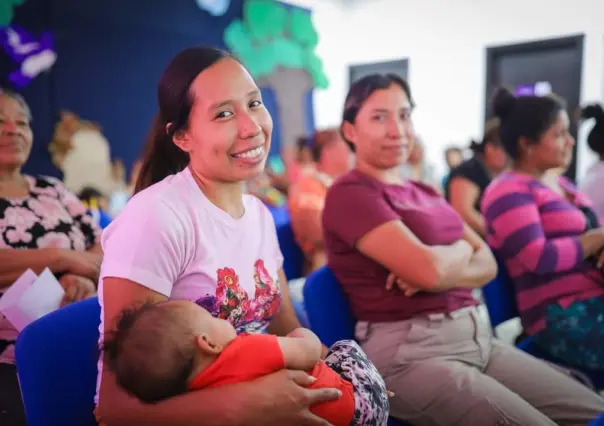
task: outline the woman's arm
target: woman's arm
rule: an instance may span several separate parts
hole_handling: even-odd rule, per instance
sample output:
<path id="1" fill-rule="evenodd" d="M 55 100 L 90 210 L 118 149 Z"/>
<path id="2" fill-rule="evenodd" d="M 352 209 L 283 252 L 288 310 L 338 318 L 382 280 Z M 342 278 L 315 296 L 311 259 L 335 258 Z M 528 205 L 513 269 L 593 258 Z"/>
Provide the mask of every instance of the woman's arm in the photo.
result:
<path id="1" fill-rule="evenodd" d="M 490 249 L 486 243 L 468 224 L 464 224 L 464 232 L 463 239 L 469 243 L 473 247 L 474 251 L 470 259 L 469 265 L 463 269 L 461 276 L 453 286 L 457 288 L 467 288 L 472 289 L 477 288 L 481 288 L 495 278 L 497 274 L 497 263 Z"/>
<path id="2" fill-rule="evenodd" d="M 467 224 L 477 233 L 483 237 L 486 235 L 485 221 L 481 213 L 475 207 L 480 195 L 480 189 L 476 184 L 465 178 L 460 176 L 452 177 L 449 183 L 449 200 L 454 209 L 458 212 Z"/>
<path id="3" fill-rule="evenodd" d="M 600 228 L 589 231 L 581 235 L 552 238 L 547 238 L 542 225 L 539 208 L 531 192 L 523 186 L 510 181 L 509 187 L 497 188 L 500 193 L 495 194 L 485 201 L 483 210 L 486 222 L 491 230 L 489 242 L 497 249 L 497 253 L 503 257 L 517 259 L 528 271 L 541 275 L 564 272 L 574 269 L 583 260 L 596 254 L 604 247 L 604 229 Z"/>
<path id="4" fill-rule="evenodd" d="M 39 275 L 45 268 L 49 268 L 55 275 L 67 272 L 71 272 L 94 280 L 98 278 L 98 273 L 101 261 L 101 257 L 95 253 L 77 252 L 70 250 L 49 248 L 35 249 L 8 249 L 2 248 L 0 251 L 0 288 L 5 288 L 13 284 L 28 268 Z"/>
<path id="5" fill-rule="evenodd" d="M 119 387 L 113 374 L 107 369 L 103 369 L 97 415 L 106 426 L 128 426 L 139 424 L 150 426 L 190 426 L 202 423 L 206 426 L 275 426 L 285 424 L 327 425 L 327 423 L 308 412 L 308 406 L 315 403 L 337 399 L 340 394 L 334 389 L 309 390 L 302 387 L 310 385 L 313 381 L 303 372 L 280 372 L 252 382 L 192 392 L 151 405 L 144 404 L 129 395 Z M 111 330 L 113 323 L 123 308 L 141 301 L 164 301 L 165 297 L 134 282 L 118 278 L 104 278 L 103 283 L 103 308 L 105 331 Z"/>
<path id="6" fill-rule="evenodd" d="M 360 238 L 357 243 L 357 247 L 363 254 L 381 264 L 409 286 L 428 291 L 435 291 L 449 287 L 458 281 L 463 270 L 468 267 L 473 253 L 472 246 L 463 240 L 448 246 L 428 246 L 423 243 L 399 220 L 394 220 L 383 224 L 373 229 Z"/>

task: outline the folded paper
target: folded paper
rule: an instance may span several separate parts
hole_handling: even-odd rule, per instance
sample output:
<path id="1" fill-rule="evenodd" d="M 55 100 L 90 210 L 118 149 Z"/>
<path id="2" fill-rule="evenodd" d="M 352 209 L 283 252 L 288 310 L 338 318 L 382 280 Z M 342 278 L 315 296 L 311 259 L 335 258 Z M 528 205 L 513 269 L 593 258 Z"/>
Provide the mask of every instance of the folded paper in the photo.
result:
<path id="1" fill-rule="evenodd" d="M 64 290 L 51 271 L 47 267 L 39 276 L 29 269 L 7 289 L 0 300 L 0 311 L 13 326 L 20 332 L 30 323 L 51 312 L 60 308 L 63 299 L 65 294 Z"/>

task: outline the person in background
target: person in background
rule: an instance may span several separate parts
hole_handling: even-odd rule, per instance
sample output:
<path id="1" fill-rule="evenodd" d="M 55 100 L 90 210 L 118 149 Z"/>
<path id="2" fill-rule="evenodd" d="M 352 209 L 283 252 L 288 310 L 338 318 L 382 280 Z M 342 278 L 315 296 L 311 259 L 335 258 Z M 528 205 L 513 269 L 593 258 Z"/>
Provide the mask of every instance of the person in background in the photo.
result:
<path id="1" fill-rule="evenodd" d="M 108 209 L 110 204 L 107 199 L 98 189 L 91 187 L 85 187 L 79 192 L 78 197 L 88 210 L 89 213 L 100 227 L 102 230 L 108 226 L 112 219 L 108 212 Z"/>
<path id="2" fill-rule="evenodd" d="M 594 119 L 595 123 L 588 136 L 587 142 L 589 147 L 598 157 L 597 162 L 590 167 L 579 187 L 582 192 L 590 198 L 594 205 L 594 210 L 602 220 L 604 217 L 604 122 L 604 111 L 601 105 L 596 104 L 585 107 L 581 110 L 581 119 Z"/>
<path id="3" fill-rule="evenodd" d="M 490 324 L 479 315 L 471 289 L 482 287 L 496 275 L 497 265 L 487 243 L 465 224 L 457 212 L 430 186 L 412 180 L 402 181 L 399 170 L 413 150 L 414 136 L 412 118 L 413 102 L 408 84 L 397 75 L 369 75 L 353 84 L 345 101 L 342 129 L 343 136 L 356 150 L 356 165 L 354 170 L 340 177 L 328 190 L 323 217 L 325 243 L 329 266 L 341 284 L 357 321 L 355 333 L 357 340 L 384 378 L 388 389 L 395 394 L 390 400 L 391 415 L 419 426 L 478 425 L 583 426 L 604 411 L 604 400 L 583 385 L 541 361 L 493 338 Z"/>
<path id="4" fill-rule="evenodd" d="M 451 170 L 453 169 L 463 162 L 464 158 L 463 157 L 463 150 L 457 146 L 448 147 L 445 151 L 445 159 L 448 169 Z"/>
<path id="5" fill-rule="evenodd" d="M 228 53 L 210 47 L 196 47 L 183 50 L 174 57 L 162 74 L 158 88 L 159 111 L 149 135 L 134 195 L 125 208 L 102 234 L 104 256 L 99 286 L 101 310 L 100 344 L 105 332 L 111 332 L 122 310 L 142 303 L 157 303 L 169 300 L 189 300 L 203 307 L 214 316 L 229 321 L 239 333 L 268 333 L 283 336 L 300 327 L 291 303 L 273 217 L 266 206 L 255 197 L 244 193 L 244 183 L 262 173 L 270 150 L 273 122 L 263 102 L 260 90 L 247 70 Z M 308 410 L 313 404 L 340 399 L 337 389 L 306 389 L 314 380 L 304 371 L 281 371 L 250 382 L 196 391 L 153 404 L 146 404 L 127 395 L 100 357 L 96 417 L 107 426 L 173 426 L 178 425 L 239 426 L 325 425 L 324 421 Z"/>
<path id="6" fill-rule="evenodd" d="M 464 161 L 463 152 L 461 148 L 455 146 L 451 146 L 446 149 L 444 154 L 445 156 L 445 161 L 447 165 L 447 172 L 443 177 L 441 183 L 441 188 L 446 188 L 449 177 L 450 172 L 460 164 Z"/>
<path id="7" fill-rule="evenodd" d="M 56 275 L 66 292 L 65 303 L 79 300 L 94 295 L 102 256 L 99 243 L 100 231 L 81 202 L 56 179 L 48 177 L 24 175 L 21 171 L 31 152 L 33 136 L 30 124 L 32 118 L 28 105 L 20 95 L 0 89 L 0 297 L 28 268 L 39 275 L 47 267 Z M 26 426 L 26 421 L 17 376 L 14 354 L 14 345 L 19 333 L 4 316 L 0 313 L 0 426 Z"/>
<path id="8" fill-rule="evenodd" d="M 423 142 L 419 136 L 415 136 L 415 142 L 413 145 L 412 152 L 410 153 L 408 161 L 400 167 L 401 179 L 409 179 L 424 183 L 432 186 L 440 191 L 441 187 L 436 177 L 434 168 L 425 157 L 425 151 Z"/>
<path id="9" fill-rule="evenodd" d="M 306 271 L 310 272 L 326 264 L 321 219 L 327 190 L 335 179 L 351 169 L 353 160 L 353 155 L 346 143 L 342 140 L 337 129 L 328 129 L 326 130 L 318 131 L 313 135 L 310 150 L 314 166 L 301 175 L 298 180 L 290 189 L 288 196 L 288 204 L 293 232 L 308 261 Z"/>
<path id="10" fill-rule="evenodd" d="M 532 337 L 543 351 L 573 367 L 604 371 L 604 253 L 604 230 L 593 208 L 591 201 L 563 176 L 553 179 L 548 171 L 569 167 L 575 141 L 569 132 L 569 119 L 562 102 L 553 96 L 541 97 L 516 97 L 505 89 L 500 89 L 494 99 L 494 111 L 501 121 L 500 135 L 503 146 L 513 160 L 513 170 L 505 173 L 492 182 L 484 194 L 482 207 L 488 231 L 487 240 L 503 261 L 514 285 L 518 310 L 525 332 Z"/>
<path id="11" fill-rule="evenodd" d="M 484 191 L 494 177 L 500 174 L 509 164 L 508 157 L 500 142 L 499 135 L 499 122 L 496 118 L 486 122 L 484 137 L 480 143 L 472 142 L 470 148 L 474 154 L 472 158 L 465 161 L 451 171 L 445 190 L 445 197 L 469 226 L 483 238 L 486 234 L 484 219 L 480 211 L 480 204 Z"/>

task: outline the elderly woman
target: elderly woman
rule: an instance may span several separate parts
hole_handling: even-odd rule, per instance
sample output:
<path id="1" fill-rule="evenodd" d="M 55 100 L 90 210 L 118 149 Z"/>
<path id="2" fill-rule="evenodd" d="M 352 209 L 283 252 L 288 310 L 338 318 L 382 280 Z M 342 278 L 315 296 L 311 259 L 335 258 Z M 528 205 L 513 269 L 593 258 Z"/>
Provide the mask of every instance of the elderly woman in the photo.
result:
<path id="1" fill-rule="evenodd" d="M 66 291 L 66 303 L 94 295 L 102 256 L 99 241 L 100 231 L 76 196 L 69 192 L 58 180 L 46 177 L 35 177 L 23 175 L 20 170 L 28 158 L 31 150 L 33 137 L 30 125 L 31 117 L 30 110 L 20 95 L 0 90 L 0 296 L 27 268 L 39 273 L 47 267 L 57 275 Z M 14 354 L 14 344 L 18 335 L 17 331 L 4 316 L 0 314 L 0 423 L 4 426 L 26 426 L 17 378 Z"/>

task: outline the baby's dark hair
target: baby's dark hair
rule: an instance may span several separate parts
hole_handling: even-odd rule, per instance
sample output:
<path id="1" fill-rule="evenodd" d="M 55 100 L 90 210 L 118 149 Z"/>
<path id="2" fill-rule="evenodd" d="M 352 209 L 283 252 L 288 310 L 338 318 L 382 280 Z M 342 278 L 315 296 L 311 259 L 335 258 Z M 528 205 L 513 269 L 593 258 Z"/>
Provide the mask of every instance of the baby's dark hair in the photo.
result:
<path id="1" fill-rule="evenodd" d="M 195 332 L 186 315 L 182 315 L 181 305 L 169 301 L 160 303 L 149 303 L 123 310 L 118 320 L 115 330 L 107 335 L 103 346 L 104 362 L 115 373 L 118 383 L 123 389 L 147 403 L 154 403 L 186 392 L 189 378 L 193 371 L 197 352 Z"/>

